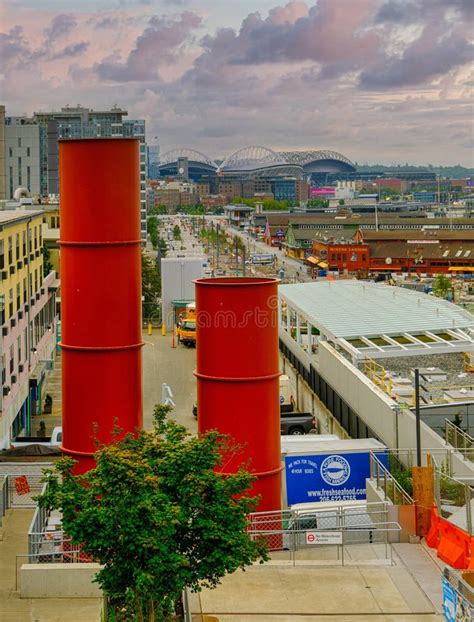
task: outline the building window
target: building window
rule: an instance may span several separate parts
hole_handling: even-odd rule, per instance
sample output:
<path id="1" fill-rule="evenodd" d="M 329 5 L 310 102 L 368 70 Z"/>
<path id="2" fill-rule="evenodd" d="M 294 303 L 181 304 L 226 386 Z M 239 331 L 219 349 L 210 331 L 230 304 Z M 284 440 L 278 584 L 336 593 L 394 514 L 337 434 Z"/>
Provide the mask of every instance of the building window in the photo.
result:
<path id="1" fill-rule="evenodd" d="M 0 239 L 0 270 L 3 270 L 5 266 L 4 253 L 4 244 L 3 239 Z"/>
<path id="2" fill-rule="evenodd" d="M 9 291 L 9 317 L 12 317 L 13 315 L 13 288 L 10 288 Z"/>
<path id="3" fill-rule="evenodd" d="M 9 351 L 9 356 L 10 360 L 9 361 L 9 365 L 10 375 L 13 374 L 14 368 L 14 345 L 11 345 Z"/>
<path id="4" fill-rule="evenodd" d="M 22 236 L 22 250 L 23 258 L 26 254 L 26 231 L 23 231 Z"/>
<path id="5" fill-rule="evenodd" d="M 23 303 L 26 304 L 27 300 L 27 278 L 26 276 L 23 280 Z"/>
<path id="6" fill-rule="evenodd" d="M 362 261 L 365 262 L 366 260 L 366 255 L 364 254 L 362 254 Z"/>
<path id="7" fill-rule="evenodd" d="M 37 228 L 35 225 L 34 230 L 34 249 L 37 250 L 38 246 L 38 237 Z"/>
<path id="8" fill-rule="evenodd" d="M 11 147 L 9 149 L 9 157 L 13 157 L 13 151 Z"/>
<path id="9" fill-rule="evenodd" d="M 10 198 L 13 198 L 13 168 L 11 165 L 9 168 L 9 182 Z"/>
<path id="10" fill-rule="evenodd" d="M 18 185 L 21 186 L 22 184 L 22 158 L 20 157 L 18 157 Z"/>
<path id="11" fill-rule="evenodd" d="M 18 139 L 18 147 L 21 148 L 22 144 L 22 140 L 20 136 Z"/>
<path id="12" fill-rule="evenodd" d="M 30 166 L 27 166 L 27 184 L 28 190 L 31 190 L 31 171 Z"/>
<path id="13" fill-rule="evenodd" d="M 16 289 L 17 301 L 17 310 L 20 308 L 21 304 L 21 287 L 20 283 L 17 283 Z"/>
<path id="14" fill-rule="evenodd" d="M 21 343 L 22 339 L 22 335 L 20 335 L 17 339 L 17 344 L 18 360 L 19 365 L 22 361 L 22 345 Z"/>
<path id="15" fill-rule="evenodd" d="M 18 234 L 16 234 L 16 260 L 19 261 L 20 257 L 20 235 Z"/>
<path id="16" fill-rule="evenodd" d="M 30 147 L 27 147 L 27 157 L 30 157 Z"/>
<path id="17" fill-rule="evenodd" d="M 8 239 L 8 263 L 9 265 L 12 264 L 13 260 L 13 241 L 12 236 L 9 236 Z"/>

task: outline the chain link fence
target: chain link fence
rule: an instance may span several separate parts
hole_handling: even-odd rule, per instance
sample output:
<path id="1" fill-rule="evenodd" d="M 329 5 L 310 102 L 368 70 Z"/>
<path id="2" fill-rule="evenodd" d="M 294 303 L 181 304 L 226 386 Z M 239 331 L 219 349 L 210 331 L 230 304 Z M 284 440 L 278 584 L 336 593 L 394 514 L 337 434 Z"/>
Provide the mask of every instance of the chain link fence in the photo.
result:
<path id="1" fill-rule="evenodd" d="M 391 539 L 393 534 L 402 530 L 398 523 L 388 521 L 388 504 L 384 502 L 343 506 L 297 509 L 274 512 L 255 513 L 249 516 L 247 533 L 254 540 L 263 541 L 271 553 L 288 552 L 290 558 L 295 564 L 297 559 L 306 559 L 320 556 L 327 559 L 328 549 L 337 550 L 337 558 L 343 564 L 346 557 L 347 547 L 358 545 L 365 546 L 366 555 L 378 558 L 392 559 Z M 374 549 L 378 545 L 382 545 L 384 552 Z"/>

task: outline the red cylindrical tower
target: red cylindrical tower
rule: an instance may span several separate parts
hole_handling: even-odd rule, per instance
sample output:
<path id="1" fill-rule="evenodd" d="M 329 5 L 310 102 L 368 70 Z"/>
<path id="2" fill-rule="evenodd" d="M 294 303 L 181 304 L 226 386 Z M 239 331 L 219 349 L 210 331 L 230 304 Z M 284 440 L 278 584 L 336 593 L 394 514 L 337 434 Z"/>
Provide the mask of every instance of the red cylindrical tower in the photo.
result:
<path id="1" fill-rule="evenodd" d="M 196 280 L 197 338 L 197 370 L 198 430 L 203 432 L 213 429 L 229 435 L 244 447 L 241 453 L 222 468 L 224 472 L 235 472 L 241 464 L 250 460 L 250 469 L 257 477 L 251 493 L 262 495 L 259 511 L 281 509 L 281 463 L 280 440 L 278 328 L 277 295 L 277 280 L 266 278 L 216 278 Z"/>
<path id="2" fill-rule="evenodd" d="M 141 271 L 139 147 L 138 139 L 75 139 L 59 141 L 60 176 L 62 368 L 63 452 L 79 461 L 75 472 L 84 472 L 94 466 L 95 438 L 102 443 L 110 443 L 112 430 L 117 426 L 128 433 L 142 427 L 141 348 Z"/>

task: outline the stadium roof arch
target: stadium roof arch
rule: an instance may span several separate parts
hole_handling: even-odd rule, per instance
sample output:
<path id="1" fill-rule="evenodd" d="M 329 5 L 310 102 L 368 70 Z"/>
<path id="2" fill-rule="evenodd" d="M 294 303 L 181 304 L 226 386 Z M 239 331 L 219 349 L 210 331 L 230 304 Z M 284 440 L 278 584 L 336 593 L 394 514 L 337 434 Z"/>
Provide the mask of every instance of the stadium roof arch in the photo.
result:
<path id="1" fill-rule="evenodd" d="M 178 158 L 185 157 L 190 161 L 202 163 L 212 167 L 217 168 L 216 163 L 210 158 L 201 152 L 190 148 L 177 148 L 167 152 L 160 157 L 160 165 L 164 165 L 172 163 L 177 162 Z"/>
<path id="2" fill-rule="evenodd" d="M 345 156 L 335 151 L 329 150 L 307 150 L 303 151 L 286 151 L 278 152 L 278 155 L 289 163 L 301 165 L 305 173 L 332 172 L 352 172 L 356 170 L 355 165 Z"/>
<path id="3" fill-rule="evenodd" d="M 164 153 L 160 158 L 160 163 L 159 168 L 161 175 L 168 175 L 172 176 L 178 174 L 178 162 L 179 158 L 188 158 L 189 172 L 191 177 L 199 178 L 201 174 L 215 174 L 218 167 L 214 161 L 202 152 L 188 148 L 177 148 Z"/>
<path id="4" fill-rule="evenodd" d="M 288 162 L 282 155 L 266 147 L 260 146 L 248 146 L 238 150 L 227 157 L 221 164 L 218 169 L 218 175 L 247 175 L 251 177 L 267 176 L 273 174 L 301 177 L 303 173 L 303 169 L 300 164 Z"/>

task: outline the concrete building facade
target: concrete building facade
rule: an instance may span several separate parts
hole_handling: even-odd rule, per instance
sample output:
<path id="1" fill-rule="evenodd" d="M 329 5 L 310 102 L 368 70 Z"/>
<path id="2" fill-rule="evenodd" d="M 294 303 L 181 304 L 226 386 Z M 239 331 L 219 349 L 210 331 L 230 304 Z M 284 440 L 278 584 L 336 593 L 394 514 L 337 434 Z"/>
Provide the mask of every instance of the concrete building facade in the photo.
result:
<path id="1" fill-rule="evenodd" d="M 6 186 L 5 163 L 5 106 L 0 104 L 0 200 L 4 200 L 6 197 Z"/>
<path id="2" fill-rule="evenodd" d="M 73 107 L 65 106 L 59 111 L 35 112 L 32 120 L 40 126 L 41 150 L 41 192 L 43 196 L 50 194 L 57 195 L 59 191 L 59 159 L 58 140 L 62 138 L 125 137 L 137 137 L 140 141 L 140 171 L 141 233 L 144 240 L 146 236 L 146 188 L 147 162 L 146 129 L 144 120 L 134 120 L 124 119 L 128 112 L 118 107 L 113 107 L 109 110 L 98 111 L 80 106 Z"/>
<path id="3" fill-rule="evenodd" d="M 23 117 L 7 117 L 5 127 L 5 145 L 6 199 L 12 199 L 17 188 L 22 187 L 27 188 L 31 195 L 41 195 L 40 172 L 40 127 L 31 119 Z"/>
<path id="4" fill-rule="evenodd" d="M 58 284 L 54 271 L 43 278 L 42 231 L 42 212 L 33 210 L 0 211 L 0 307 L 2 331 L 0 345 L 2 391 L 0 395 L 0 448 L 7 448 L 14 437 L 22 432 L 29 434 L 32 428 L 32 417 L 41 413 L 43 397 L 42 386 L 48 370 L 52 365 L 55 350 L 57 320 L 55 296 Z"/>

